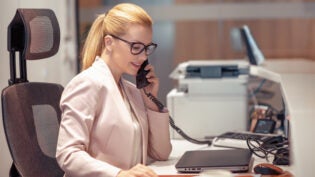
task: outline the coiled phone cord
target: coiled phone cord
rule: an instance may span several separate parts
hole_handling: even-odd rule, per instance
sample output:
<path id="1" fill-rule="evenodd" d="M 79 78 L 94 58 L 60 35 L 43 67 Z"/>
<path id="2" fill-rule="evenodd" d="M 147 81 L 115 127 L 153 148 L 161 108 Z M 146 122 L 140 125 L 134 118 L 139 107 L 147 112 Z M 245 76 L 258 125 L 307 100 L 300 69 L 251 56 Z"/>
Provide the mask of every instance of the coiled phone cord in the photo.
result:
<path id="1" fill-rule="evenodd" d="M 212 143 L 212 141 L 208 140 L 199 140 L 192 138 L 189 136 L 178 127 L 176 126 L 174 121 L 172 117 L 170 115 L 169 117 L 169 121 L 172 128 L 180 135 L 185 139 L 190 142 L 196 144 L 206 144 L 210 146 Z M 147 90 L 143 89 L 146 95 L 152 102 L 156 104 L 160 112 L 163 112 L 165 106 L 155 97 L 150 93 L 149 93 L 145 91 Z"/>

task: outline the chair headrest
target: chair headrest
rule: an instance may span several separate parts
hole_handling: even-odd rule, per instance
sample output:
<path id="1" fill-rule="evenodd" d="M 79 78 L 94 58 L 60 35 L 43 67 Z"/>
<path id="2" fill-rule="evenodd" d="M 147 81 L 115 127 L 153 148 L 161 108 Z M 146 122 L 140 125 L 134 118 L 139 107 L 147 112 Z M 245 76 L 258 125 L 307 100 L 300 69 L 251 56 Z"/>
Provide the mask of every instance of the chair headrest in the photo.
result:
<path id="1" fill-rule="evenodd" d="M 53 11 L 49 9 L 17 9 L 15 16 L 11 22 L 8 27 L 8 51 L 13 52 L 17 51 L 21 52 L 23 58 L 29 60 L 33 60 L 47 58 L 57 53 L 59 48 L 60 40 L 60 31 L 58 22 L 56 17 Z"/>

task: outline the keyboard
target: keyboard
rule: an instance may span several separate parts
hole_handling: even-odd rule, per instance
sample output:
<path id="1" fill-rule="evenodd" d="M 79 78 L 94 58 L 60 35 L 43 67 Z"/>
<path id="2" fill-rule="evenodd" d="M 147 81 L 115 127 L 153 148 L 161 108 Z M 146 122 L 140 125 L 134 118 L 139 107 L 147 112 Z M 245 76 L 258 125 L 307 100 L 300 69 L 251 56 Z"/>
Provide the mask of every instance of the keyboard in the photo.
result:
<path id="1" fill-rule="evenodd" d="M 213 145 L 216 146 L 224 147 L 239 148 L 248 149 L 247 142 L 246 142 L 248 138 L 256 139 L 262 141 L 264 141 L 272 137 L 279 136 L 275 134 L 264 134 L 248 132 L 227 132 L 218 136 L 213 139 Z"/>

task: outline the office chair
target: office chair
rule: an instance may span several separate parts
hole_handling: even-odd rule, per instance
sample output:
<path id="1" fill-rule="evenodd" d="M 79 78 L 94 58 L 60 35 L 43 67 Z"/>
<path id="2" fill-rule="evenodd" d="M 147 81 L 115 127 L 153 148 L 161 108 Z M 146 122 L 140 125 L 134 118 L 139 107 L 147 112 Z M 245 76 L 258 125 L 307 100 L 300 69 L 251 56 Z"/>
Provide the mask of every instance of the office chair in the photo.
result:
<path id="1" fill-rule="evenodd" d="M 58 52 L 60 40 L 60 31 L 58 22 L 53 11 L 48 9 L 17 9 L 16 13 L 8 28 L 8 50 L 10 53 L 10 73 L 9 86 L 3 89 L 1 95 L 3 119 L 3 124 L 7 142 L 13 162 L 9 174 L 10 177 L 20 176 L 25 177 L 61 177 L 64 173 L 57 163 L 55 156 L 58 132 L 61 116 L 61 112 L 59 108 L 59 103 L 63 88 L 60 84 L 37 82 L 29 82 L 27 78 L 26 60 L 34 60 L 46 58 L 52 56 Z M 19 78 L 17 77 L 15 53 L 19 53 Z"/>

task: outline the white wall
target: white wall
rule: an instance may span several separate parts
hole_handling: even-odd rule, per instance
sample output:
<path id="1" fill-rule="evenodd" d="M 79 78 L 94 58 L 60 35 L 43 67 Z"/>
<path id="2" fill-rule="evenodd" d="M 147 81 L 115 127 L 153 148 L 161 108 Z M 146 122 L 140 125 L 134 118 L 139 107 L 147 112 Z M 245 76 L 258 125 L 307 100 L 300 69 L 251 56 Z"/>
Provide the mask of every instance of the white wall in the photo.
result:
<path id="1" fill-rule="evenodd" d="M 29 81 L 50 82 L 59 83 L 65 86 L 70 79 L 76 74 L 76 44 L 75 40 L 76 34 L 75 30 L 74 7 L 74 0 L 64 0 L 60 1 L 48 0 L 1 0 L 0 13 L 1 11 L 0 24 L 0 88 L 1 90 L 8 85 L 9 73 L 9 53 L 7 50 L 7 28 L 14 16 L 17 8 L 47 8 L 52 9 L 55 13 L 59 22 L 61 33 L 61 39 L 59 51 L 55 56 L 44 60 L 27 61 L 28 79 Z M 0 122 L 0 176 L 4 177 L 8 176 L 9 169 L 12 161 L 9 152 L 6 142 L 3 127 L 2 120 Z M 2 111 L 0 107 L 1 119 L 2 119 Z"/>

